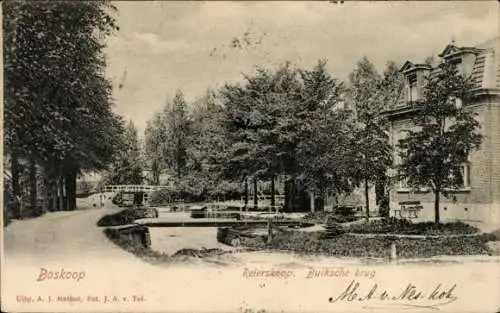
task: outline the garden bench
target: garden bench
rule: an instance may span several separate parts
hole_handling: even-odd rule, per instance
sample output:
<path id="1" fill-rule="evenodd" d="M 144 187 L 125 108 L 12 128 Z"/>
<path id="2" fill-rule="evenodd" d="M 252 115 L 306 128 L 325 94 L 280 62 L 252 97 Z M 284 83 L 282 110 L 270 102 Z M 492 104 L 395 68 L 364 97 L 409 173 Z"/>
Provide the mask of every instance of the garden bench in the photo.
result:
<path id="1" fill-rule="evenodd" d="M 418 218 L 418 214 L 423 208 L 423 207 L 420 202 L 421 201 L 403 201 L 399 203 L 400 208 L 395 210 L 395 214 L 399 215 L 400 218 L 414 218 Z M 406 217 L 402 214 L 404 213 L 408 213 Z"/>

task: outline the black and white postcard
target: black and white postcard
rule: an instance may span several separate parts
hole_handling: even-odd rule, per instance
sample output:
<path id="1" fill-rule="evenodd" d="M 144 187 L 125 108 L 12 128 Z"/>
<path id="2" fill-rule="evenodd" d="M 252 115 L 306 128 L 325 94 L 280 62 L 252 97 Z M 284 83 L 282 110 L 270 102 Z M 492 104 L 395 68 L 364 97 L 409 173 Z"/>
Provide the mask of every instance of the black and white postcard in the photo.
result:
<path id="1" fill-rule="evenodd" d="M 284 312 L 500 312 L 500 61 L 499 6 L 497 1 L 420 2 L 292 1 L 41 1 L 7 0 L 2 2 L 2 148 L 3 154 L 1 310 L 7 312 L 230 312 L 251 313 Z"/>

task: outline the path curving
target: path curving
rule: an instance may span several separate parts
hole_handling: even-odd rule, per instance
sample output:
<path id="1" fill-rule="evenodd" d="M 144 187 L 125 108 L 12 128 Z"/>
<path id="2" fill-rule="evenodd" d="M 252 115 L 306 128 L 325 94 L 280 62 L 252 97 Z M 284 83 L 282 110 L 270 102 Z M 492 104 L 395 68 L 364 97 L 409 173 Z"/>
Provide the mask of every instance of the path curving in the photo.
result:
<path id="1" fill-rule="evenodd" d="M 139 261 L 136 257 L 118 247 L 105 236 L 102 229 L 96 225 L 98 220 L 104 215 L 114 213 L 118 210 L 116 206 L 107 203 L 105 208 L 89 208 L 72 211 L 56 212 L 50 212 L 40 217 L 23 220 L 14 220 L 11 224 L 4 228 L 4 253 L 6 265 L 12 262 L 40 263 L 65 260 L 75 262 L 93 259 L 107 260 L 118 259 L 122 262 L 127 260 L 135 262 Z"/>

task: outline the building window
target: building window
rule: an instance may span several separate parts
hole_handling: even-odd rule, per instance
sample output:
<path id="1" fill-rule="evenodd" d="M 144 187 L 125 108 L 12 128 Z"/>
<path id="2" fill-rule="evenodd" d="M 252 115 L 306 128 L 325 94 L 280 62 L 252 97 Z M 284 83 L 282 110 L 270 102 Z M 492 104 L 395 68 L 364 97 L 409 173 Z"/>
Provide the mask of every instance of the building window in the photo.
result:
<path id="1" fill-rule="evenodd" d="M 467 162 L 463 164 L 462 169 L 462 187 L 465 188 L 470 188 L 470 172 L 471 174 L 470 168 L 470 164 L 471 163 Z"/>
<path id="2" fill-rule="evenodd" d="M 456 66 L 460 65 L 462 62 L 462 58 L 460 57 L 456 57 L 449 59 L 448 62 Z"/>
<path id="3" fill-rule="evenodd" d="M 416 101 L 418 97 L 417 88 L 417 77 L 416 73 L 408 75 L 408 99 L 409 103 L 410 102 Z"/>
<path id="4" fill-rule="evenodd" d="M 397 171 L 398 182 L 398 188 L 401 189 L 409 189 L 409 185 L 408 184 L 407 179 L 401 177 L 402 172 L 399 168 Z M 402 165 L 403 161 L 399 153 L 402 152 L 398 149 L 395 149 L 394 158 L 394 162 L 395 168 L 397 168 Z"/>
<path id="5" fill-rule="evenodd" d="M 399 169 L 398 171 L 399 185 L 399 189 L 408 189 L 410 188 L 408 184 L 408 182 L 406 178 L 402 178 L 401 176 L 401 172 Z"/>
<path id="6" fill-rule="evenodd" d="M 459 186 L 458 189 L 463 189 L 470 188 L 470 172 L 471 174 L 470 167 L 470 163 L 468 162 L 464 162 L 460 168 L 460 175 L 458 185 Z"/>

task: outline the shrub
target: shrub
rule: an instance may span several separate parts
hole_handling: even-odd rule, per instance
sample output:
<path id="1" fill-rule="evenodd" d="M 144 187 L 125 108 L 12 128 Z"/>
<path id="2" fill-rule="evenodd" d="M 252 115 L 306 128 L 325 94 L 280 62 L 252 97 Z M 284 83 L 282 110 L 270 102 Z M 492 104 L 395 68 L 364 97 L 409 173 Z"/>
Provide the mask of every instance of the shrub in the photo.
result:
<path id="1" fill-rule="evenodd" d="M 174 255 L 173 253 L 173 257 L 186 256 L 196 257 L 199 258 L 203 257 L 220 255 L 221 254 L 225 252 L 221 249 L 215 248 L 198 250 L 196 249 L 185 248 L 185 249 L 178 250 Z"/>
<path id="2" fill-rule="evenodd" d="M 326 233 L 324 237 L 325 238 L 332 238 L 344 233 L 344 230 L 339 226 L 337 221 L 335 220 L 334 216 L 329 217 L 326 224 Z"/>
<path id="3" fill-rule="evenodd" d="M 356 208 L 351 206 L 338 206 L 334 208 L 334 212 L 336 215 L 347 216 L 354 216 L 356 213 Z"/>
<path id="4" fill-rule="evenodd" d="M 190 215 L 192 219 L 193 218 L 206 218 L 208 214 L 207 209 L 206 207 L 202 207 L 204 208 L 192 210 Z"/>
<path id="5" fill-rule="evenodd" d="M 384 233 L 414 235 L 425 235 L 429 236 L 434 235 L 453 235 L 474 234 L 479 231 L 477 228 L 466 223 L 458 222 L 439 224 L 433 222 L 411 223 L 409 220 L 399 219 L 393 217 L 391 218 L 371 221 L 367 223 L 351 225 L 346 228 L 347 232 L 368 234 L 373 233 L 377 234 Z"/>
<path id="6" fill-rule="evenodd" d="M 323 232 L 313 232 L 309 233 L 305 232 L 288 231 L 275 235 L 270 243 L 271 248 L 283 250 L 287 250 L 302 253 L 316 253 L 349 257 L 368 257 L 389 258 L 392 244 L 396 245 L 398 257 L 403 258 L 408 258 L 429 257 L 443 255 L 469 255 L 488 254 L 489 251 L 485 244 L 484 240 L 478 237 L 469 237 L 429 238 L 425 239 L 417 238 L 399 238 L 386 236 L 382 237 L 369 237 L 355 236 L 346 234 L 338 236 L 334 238 L 325 238 Z"/>
<path id="7" fill-rule="evenodd" d="M 324 223 L 326 222 L 328 217 L 332 215 L 332 213 L 331 212 L 319 211 L 317 212 L 308 212 L 304 217 L 305 220 L 309 220 L 313 221 L 317 223 Z"/>
<path id="8" fill-rule="evenodd" d="M 485 241 L 500 241 L 500 229 L 493 231 L 492 232 L 483 234 L 482 236 Z"/>
<path id="9" fill-rule="evenodd" d="M 338 223 L 343 223 L 352 222 L 360 219 L 363 217 L 358 216 L 340 215 L 332 215 L 328 218 Z"/>
<path id="10" fill-rule="evenodd" d="M 234 246 L 236 241 L 238 245 L 242 245 L 246 247 L 256 248 L 260 249 L 265 247 L 267 239 L 267 235 L 265 235 L 254 233 L 257 228 L 253 227 L 239 226 L 241 227 L 224 227 L 218 228 L 217 235 L 217 241 L 229 245 Z M 273 230 L 273 234 L 276 234 L 282 231 L 280 228 L 276 227 Z"/>
<path id="11" fill-rule="evenodd" d="M 101 227 L 106 226 L 116 226 L 125 225 L 133 223 L 137 219 L 145 218 L 158 217 L 158 211 L 153 208 L 140 208 L 136 209 L 128 208 L 116 213 L 103 216 L 96 224 Z"/>

